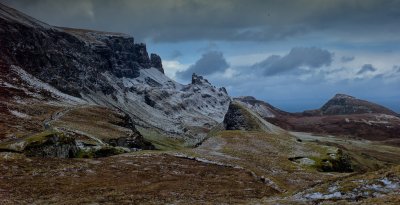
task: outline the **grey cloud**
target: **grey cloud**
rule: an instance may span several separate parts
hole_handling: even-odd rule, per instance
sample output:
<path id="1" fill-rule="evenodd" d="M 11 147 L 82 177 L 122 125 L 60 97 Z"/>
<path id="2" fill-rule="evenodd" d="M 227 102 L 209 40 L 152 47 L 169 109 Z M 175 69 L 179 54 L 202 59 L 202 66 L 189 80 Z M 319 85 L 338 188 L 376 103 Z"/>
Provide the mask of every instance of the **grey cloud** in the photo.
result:
<path id="1" fill-rule="evenodd" d="M 381 35 L 389 35 L 400 31 L 400 1 L 392 0 L 381 1 L 377 0 L 341 0 L 331 1 L 309 0 L 287 1 L 277 0 L 234 0 L 226 1 L 202 0 L 102 0 L 0 0 L 8 5 L 12 6 L 51 24 L 60 26 L 79 27 L 128 33 L 140 40 L 150 39 L 155 41 L 168 42 L 176 42 L 196 40 L 258 41 L 280 40 L 315 32 L 321 32 L 334 33 L 336 37 L 340 35 L 367 38 L 376 40 L 377 33 Z M 386 32 L 389 28 L 391 32 Z"/>
<path id="2" fill-rule="evenodd" d="M 267 77 L 260 75 L 254 75 L 250 76 L 244 75 L 239 75 L 233 78 L 227 80 L 218 75 L 214 75 L 208 79 L 218 86 L 223 86 L 227 88 L 230 95 L 235 96 L 251 95 L 257 98 L 266 100 L 270 103 L 287 111 L 293 111 L 298 112 L 309 109 L 314 109 L 322 105 L 336 93 L 344 93 L 368 100 L 372 100 L 389 107 L 398 112 L 400 111 L 400 105 L 398 101 L 400 94 L 397 89 L 400 87 L 400 80 L 387 81 L 385 76 L 378 76 L 373 78 L 343 79 L 338 78 L 335 82 L 317 79 L 312 82 L 299 79 L 297 75 L 282 76 L 284 75 L 278 75 L 271 77 Z"/>
<path id="3" fill-rule="evenodd" d="M 395 66 L 394 64 L 393 69 L 395 72 L 400 73 L 400 66 L 396 65 Z"/>
<path id="4" fill-rule="evenodd" d="M 341 58 L 341 62 L 345 63 L 353 61 L 355 58 L 354 56 L 342 56 Z"/>
<path id="5" fill-rule="evenodd" d="M 208 52 L 212 51 L 219 50 L 219 48 L 217 44 L 218 43 L 212 42 L 208 42 L 208 44 L 203 47 L 199 48 L 198 51 L 199 52 Z"/>
<path id="6" fill-rule="evenodd" d="M 190 79 L 190 78 L 193 72 L 194 73 L 202 75 L 209 75 L 218 72 L 222 72 L 229 67 L 229 65 L 221 52 L 215 51 L 209 51 L 211 52 L 204 53 L 200 59 L 194 64 L 190 66 L 187 70 L 180 72 L 177 73 L 177 76 L 182 79 Z"/>
<path id="7" fill-rule="evenodd" d="M 370 64 L 366 64 L 364 65 L 363 65 L 361 69 L 356 73 L 358 74 L 362 74 L 368 72 L 373 72 L 377 70 L 377 69 Z"/>
<path id="8" fill-rule="evenodd" d="M 182 56 L 183 55 L 181 51 L 177 50 L 175 50 L 170 54 L 170 58 L 172 59 L 176 59 Z"/>
<path id="9" fill-rule="evenodd" d="M 323 66 L 328 66 L 332 63 L 333 53 L 329 52 L 329 51 L 314 47 L 305 48 L 303 47 L 296 47 L 291 50 L 288 54 L 282 57 L 281 56 L 273 55 L 261 62 L 257 63 L 252 66 L 253 69 L 261 69 L 265 75 L 269 76 L 287 72 L 292 71 L 298 72 L 300 67 L 304 66 L 312 69 L 319 68 Z"/>

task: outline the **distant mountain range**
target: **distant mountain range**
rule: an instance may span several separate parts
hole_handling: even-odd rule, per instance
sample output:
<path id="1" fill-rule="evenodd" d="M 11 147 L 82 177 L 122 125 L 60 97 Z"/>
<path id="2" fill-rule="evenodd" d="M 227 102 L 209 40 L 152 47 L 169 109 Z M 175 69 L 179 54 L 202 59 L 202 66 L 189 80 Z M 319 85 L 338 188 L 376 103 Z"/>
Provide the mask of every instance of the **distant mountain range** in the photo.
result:
<path id="1" fill-rule="evenodd" d="M 306 111 L 299 113 L 289 113 L 278 109 L 269 104 L 251 97 L 244 97 L 234 98 L 234 100 L 247 107 L 257 113 L 267 121 L 288 130 L 294 131 L 309 132 L 321 134 L 328 134 L 340 136 L 355 137 L 372 140 L 378 140 L 382 141 L 389 140 L 394 140 L 396 144 L 400 142 L 398 138 L 400 131 L 400 121 L 399 114 L 389 109 L 379 105 L 344 94 L 337 94 L 319 109 Z"/>

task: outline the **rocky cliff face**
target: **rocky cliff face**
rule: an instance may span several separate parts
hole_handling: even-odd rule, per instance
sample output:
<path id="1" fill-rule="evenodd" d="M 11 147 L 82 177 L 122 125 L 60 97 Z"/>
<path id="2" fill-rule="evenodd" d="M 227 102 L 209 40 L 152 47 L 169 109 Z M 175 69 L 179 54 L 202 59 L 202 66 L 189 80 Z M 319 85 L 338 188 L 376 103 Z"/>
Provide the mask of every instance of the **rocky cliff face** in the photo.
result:
<path id="1" fill-rule="evenodd" d="M 108 72 L 118 77 L 129 77 L 133 78 L 139 76 L 139 69 L 147 69 L 153 66 L 162 70 L 161 60 L 155 53 L 150 60 L 144 44 L 135 44 L 133 38 L 123 34 L 100 32 L 85 30 L 53 27 L 37 21 L 20 13 L 12 9 L 1 5 L 0 27 L 0 44 L 2 47 L 2 53 L 1 57 L 6 64 L 17 66 L 22 68 L 42 81 L 55 87 L 61 91 L 80 98 L 80 93 L 90 90 L 100 91 L 106 93 L 113 93 L 113 88 L 105 82 L 105 78 L 100 73 Z"/>
<path id="2" fill-rule="evenodd" d="M 231 103 L 229 106 L 228 111 L 225 116 L 223 123 L 226 130 L 243 130 L 250 131 L 254 129 L 257 129 L 256 124 L 257 123 L 251 123 L 252 121 L 249 117 L 245 110 L 235 103 Z"/>
<path id="3" fill-rule="evenodd" d="M 160 56 L 156 54 L 148 54 L 145 43 L 135 43 L 133 37 L 124 34 L 78 29 L 54 27 L 34 19 L 4 5 L 0 5 L 0 42 L 1 48 L 0 63 L 2 68 L 1 79 L 2 77 L 1 91 L 7 93 L 20 93 L 22 98 L 28 97 L 43 101 L 54 100 L 71 103 L 100 105 L 115 108 L 129 115 L 135 124 L 139 126 L 160 131 L 169 135 L 179 135 L 187 139 L 189 144 L 202 140 L 209 129 L 222 121 L 230 101 L 228 94 L 224 88 L 216 88 L 200 76 L 194 75 L 191 85 L 182 85 L 165 76 Z"/>

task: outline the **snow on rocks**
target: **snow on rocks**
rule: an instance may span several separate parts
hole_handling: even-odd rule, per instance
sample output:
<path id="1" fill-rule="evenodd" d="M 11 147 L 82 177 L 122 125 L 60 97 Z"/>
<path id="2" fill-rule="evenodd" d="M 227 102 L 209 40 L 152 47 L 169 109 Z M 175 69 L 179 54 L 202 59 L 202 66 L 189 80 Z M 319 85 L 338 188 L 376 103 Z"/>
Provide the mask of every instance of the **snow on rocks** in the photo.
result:
<path id="1" fill-rule="evenodd" d="M 119 78 L 108 72 L 102 74 L 115 91 L 110 96 L 100 92 L 92 92 L 88 94 L 84 94 L 83 98 L 88 101 L 103 105 L 117 107 L 130 115 L 138 125 L 145 127 L 151 127 L 176 135 L 185 136 L 190 140 L 189 144 L 195 144 L 202 140 L 205 136 L 202 132 L 203 129 L 210 129 L 214 126 L 222 122 L 229 105 L 230 98 L 224 89 L 213 86 L 205 79 L 197 80 L 188 85 L 183 85 L 176 82 L 166 76 L 156 68 L 140 69 L 140 76 L 133 78 L 129 78 L 125 77 Z M 199 79 L 196 75 L 194 78 Z"/>
<path id="2" fill-rule="evenodd" d="M 17 73 L 19 77 L 31 87 L 38 91 L 45 91 L 49 92 L 52 96 L 53 97 L 61 100 L 67 102 L 74 104 L 82 104 L 87 102 L 79 98 L 68 95 L 60 91 L 46 83 L 45 83 L 28 73 L 23 69 L 17 66 L 13 65 L 12 64 L 11 68 L 13 71 Z M 34 97 L 37 97 L 37 93 L 39 93 L 40 92 L 36 92 Z M 31 93 L 26 93 L 29 94 Z"/>
<path id="3" fill-rule="evenodd" d="M 31 118 L 32 117 L 24 113 L 22 113 L 16 110 L 9 110 L 10 113 L 19 118 L 28 119 L 29 119 Z"/>

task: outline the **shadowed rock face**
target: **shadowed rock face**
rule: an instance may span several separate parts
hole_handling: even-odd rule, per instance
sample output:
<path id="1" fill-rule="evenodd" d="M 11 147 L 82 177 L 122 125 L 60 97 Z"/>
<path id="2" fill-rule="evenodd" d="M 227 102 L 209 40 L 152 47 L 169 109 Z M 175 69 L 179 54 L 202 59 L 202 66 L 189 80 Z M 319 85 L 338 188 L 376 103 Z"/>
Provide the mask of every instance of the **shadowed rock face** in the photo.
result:
<path id="1" fill-rule="evenodd" d="M 101 73 L 108 71 L 118 77 L 125 77 L 134 78 L 140 75 L 139 70 L 149 68 L 153 66 L 162 71 L 161 59 L 158 55 L 153 54 L 151 59 L 149 58 L 145 44 L 135 44 L 132 37 L 122 34 L 101 32 L 86 30 L 53 27 L 40 22 L 29 17 L 13 9 L 1 5 L 0 26 L 0 34 L 1 56 L 2 60 L 8 64 L 18 66 L 30 73 L 44 82 L 48 83 L 63 92 L 79 97 L 81 92 L 88 90 L 101 91 L 106 94 L 110 94 L 114 91 L 112 86 L 108 85 L 105 78 Z"/>
<path id="2" fill-rule="evenodd" d="M 162 73 L 164 73 L 164 70 L 162 64 L 161 57 L 159 55 L 152 53 L 150 57 L 151 65 L 152 67 L 156 68 Z"/>
<path id="3" fill-rule="evenodd" d="M 72 137 L 67 137 L 60 133 L 53 133 L 49 134 L 43 142 L 38 142 L 29 144 L 25 149 L 24 152 L 27 156 L 42 157 L 49 157 L 66 158 L 70 158 L 75 157 L 79 150 L 77 146 L 76 142 Z"/>
<path id="4" fill-rule="evenodd" d="M 228 109 L 223 121 L 225 129 L 228 130 L 242 130 L 249 131 L 258 129 L 258 125 L 253 121 L 245 109 L 238 104 L 234 102 L 231 102 Z"/>

